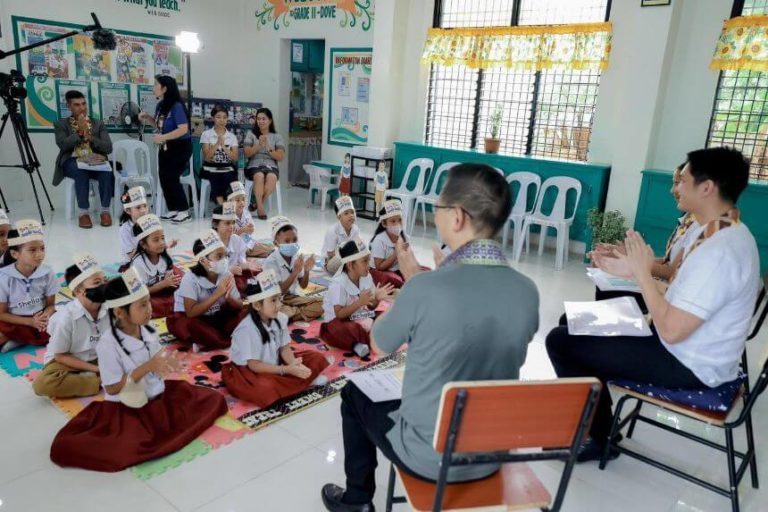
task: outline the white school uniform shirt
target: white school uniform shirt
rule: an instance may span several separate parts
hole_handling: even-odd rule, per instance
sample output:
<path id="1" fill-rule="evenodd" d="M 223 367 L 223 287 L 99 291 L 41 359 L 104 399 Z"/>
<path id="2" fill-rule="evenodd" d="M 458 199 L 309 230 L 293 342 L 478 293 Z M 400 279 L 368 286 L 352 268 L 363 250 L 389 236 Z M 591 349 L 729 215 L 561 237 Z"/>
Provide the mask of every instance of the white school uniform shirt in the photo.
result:
<path id="1" fill-rule="evenodd" d="M 375 258 L 385 259 L 389 258 L 395 251 L 395 242 L 392 242 L 387 232 L 384 231 L 375 236 L 370 246 L 371 258 L 370 267 L 376 269 Z M 399 270 L 399 266 L 396 260 L 393 265 L 388 270 L 393 272 Z"/>
<path id="2" fill-rule="evenodd" d="M 690 244 L 696 240 L 701 232 L 700 228 L 701 228 L 700 224 L 694 220 L 684 234 L 675 241 L 670 250 L 670 262 L 674 262 L 678 256 L 683 250 L 687 249 Z M 683 216 L 678 219 L 678 224 L 682 224 L 686 216 Z"/>
<path id="3" fill-rule="evenodd" d="M 238 229 L 242 229 L 248 225 L 253 225 L 253 219 L 249 212 L 247 208 L 244 208 L 242 214 L 236 219 L 235 224 Z M 238 235 L 243 241 L 245 243 L 248 250 L 252 249 L 256 244 L 256 240 L 252 234 L 246 233 L 242 233 L 244 234 Z"/>
<path id="4" fill-rule="evenodd" d="M 324 322 L 332 322 L 336 317 L 335 306 L 348 306 L 357 300 L 362 290 L 368 289 L 372 291 L 375 290 L 375 285 L 370 274 L 359 279 L 359 287 L 352 282 L 346 272 L 343 271 L 332 279 L 323 300 Z"/>
<path id="5" fill-rule="evenodd" d="M 352 225 L 349 235 L 348 235 L 339 221 L 327 230 L 324 240 L 322 251 L 322 256 L 326 259 L 329 252 L 334 252 L 348 242 L 360 238 L 360 232 L 356 223 Z"/>
<path id="6" fill-rule="evenodd" d="M 102 335 L 96 347 L 100 376 L 105 392 L 105 401 L 120 402 L 119 395 L 110 395 L 106 390 L 108 386 L 119 383 L 123 377 L 145 363 L 161 349 L 158 335 L 149 331 L 146 327 L 142 325 L 141 330 L 142 341 L 117 329 L 117 334 L 121 337 L 121 342 L 115 339 L 113 332 L 110 328 Z M 140 380 L 144 385 L 148 398 L 153 399 L 162 393 L 165 389 L 163 377 L 151 371 Z"/>
<path id="7" fill-rule="evenodd" d="M 249 313 L 238 325 L 232 333 L 232 343 L 230 351 L 230 359 L 235 365 L 246 366 L 249 360 L 257 360 L 267 364 L 278 365 L 280 360 L 279 351 L 290 343 L 290 335 L 288 327 L 289 318 L 284 313 L 278 313 L 278 317 L 266 326 L 270 339 L 264 344 L 261 334 Z"/>
<path id="8" fill-rule="evenodd" d="M 164 279 L 166 272 L 171 269 L 162 255 L 156 265 L 151 262 L 148 256 L 142 253 L 136 255 L 131 261 L 131 268 L 133 268 L 138 278 L 148 287 L 154 286 L 159 282 Z"/>
<path id="9" fill-rule="evenodd" d="M 199 302 L 203 301 L 212 295 L 217 286 L 226 276 L 231 275 L 229 272 L 223 274 L 219 274 L 216 283 L 211 283 L 207 277 L 202 277 L 195 275 L 192 271 L 188 271 L 184 275 L 178 288 L 174 294 L 174 312 L 185 312 L 184 302 L 184 298 L 189 298 Z M 220 297 L 204 314 L 204 316 L 212 315 L 218 312 L 226 301 L 226 297 Z M 236 286 L 233 286 L 229 294 L 233 299 L 239 299 L 240 295 Z"/>
<path id="10" fill-rule="evenodd" d="M 226 248 L 226 254 L 229 259 L 230 265 L 242 265 L 247 263 L 246 255 L 248 248 L 243 238 L 233 233 Z"/>
<path id="11" fill-rule="evenodd" d="M 50 339 L 44 359 L 44 365 L 53 360 L 55 355 L 68 353 L 82 361 L 91 362 L 97 358 L 96 347 L 101 335 L 110 329 L 107 306 L 102 305 L 98 311 L 96 320 L 94 320 L 79 300 L 74 299 L 56 311 L 49 321 L 47 329 Z"/>
<path id="12" fill-rule="evenodd" d="M 278 252 L 280 251 L 276 248 L 265 260 L 263 264 L 263 269 L 271 268 L 275 271 L 279 281 L 282 282 L 289 278 L 294 269 L 296 261 L 299 256 L 299 253 L 293 257 L 290 264 L 285 260 L 283 255 Z M 286 293 L 294 295 L 298 295 L 299 281 L 304 275 L 306 271 L 301 271 L 296 278 Z"/>
<path id="13" fill-rule="evenodd" d="M 696 375 L 707 386 L 714 387 L 737 378 L 741 357 L 750 328 L 752 315 L 760 285 L 759 258 L 756 242 L 748 228 L 741 223 L 718 231 L 687 256 L 665 295 L 667 301 L 673 306 L 694 315 L 704 321 L 687 339 L 675 344 L 668 344 L 662 339 L 664 347 Z M 705 227 L 698 227 L 694 241 Z"/>
<path id="14" fill-rule="evenodd" d="M 122 263 L 128 263 L 131 259 L 131 254 L 136 248 L 138 244 L 138 240 L 133 236 L 133 231 L 134 221 L 129 220 L 119 226 L 119 234 L 121 247 Z"/>
<path id="15" fill-rule="evenodd" d="M 8 313 L 20 316 L 32 316 L 46 307 L 47 297 L 55 296 L 59 289 L 58 281 L 54 272 L 49 266 L 43 264 L 38 267 L 29 278 L 22 275 L 16 268 L 16 264 L 10 264 L 0 269 L 0 303 L 8 303 Z"/>

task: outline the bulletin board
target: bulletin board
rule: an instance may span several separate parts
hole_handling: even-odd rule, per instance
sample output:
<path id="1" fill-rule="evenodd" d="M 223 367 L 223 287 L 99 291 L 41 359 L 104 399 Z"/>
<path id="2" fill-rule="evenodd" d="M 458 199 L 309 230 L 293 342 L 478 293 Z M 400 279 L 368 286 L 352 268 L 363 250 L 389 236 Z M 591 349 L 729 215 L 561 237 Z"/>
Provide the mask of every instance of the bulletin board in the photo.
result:
<path id="1" fill-rule="evenodd" d="M 159 74 L 173 76 L 182 89 L 184 85 L 184 61 L 182 53 L 172 37 L 115 30 L 117 48 L 111 51 L 96 50 L 89 35 L 81 34 L 16 55 L 16 67 L 26 78 L 27 99 L 22 103 L 22 112 L 30 132 L 51 132 L 56 119 L 69 116 L 64 97 L 67 91 L 74 89 L 82 91 L 88 100 L 91 118 L 103 120 L 111 131 L 119 130 L 119 108 L 127 101 L 138 102 L 142 109 L 153 114 L 156 101 L 152 92 L 154 76 Z M 15 47 L 21 47 L 65 33 L 83 26 L 54 21 L 12 16 L 12 27 Z"/>
<path id="2" fill-rule="evenodd" d="M 329 89 L 328 144 L 343 146 L 366 145 L 368 140 L 369 124 L 369 103 L 371 79 L 372 48 L 330 48 L 330 71 Z"/>

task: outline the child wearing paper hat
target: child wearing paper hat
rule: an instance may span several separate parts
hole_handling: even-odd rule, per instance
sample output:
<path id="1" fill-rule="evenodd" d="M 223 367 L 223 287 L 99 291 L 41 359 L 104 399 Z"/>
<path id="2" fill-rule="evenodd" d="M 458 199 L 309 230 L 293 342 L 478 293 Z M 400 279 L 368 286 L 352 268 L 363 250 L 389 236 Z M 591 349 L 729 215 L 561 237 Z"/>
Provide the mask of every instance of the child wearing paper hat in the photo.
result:
<path id="1" fill-rule="evenodd" d="M 360 238 L 359 228 L 356 224 L 356 213 L 352 198 L 349 196 L 343 196 L 336 200 L 334 206 L 338 220 L 339 221 L 328 229 L 325 236 L 322 250 L 322 254 L 325 259 L 325 268 L 331 275 L 335 275 L 341 265 L 338 253 L 338 249 L 350 240 L 355 240 Z"/>
<path id="2" fill-rule="evenodd" d="M 296 394 L 313 385 L 325 384 L 328 380 L 320 373 L 330 365 L 320 353 L 309 350 L 293 351 L 290 346 L 289 318 L 280 311 L 281 303 L 280 298 L 281 290 L 277 275 L 271 270 L 265 270 L 248 283 L 246 302 L 250 313 L 242 320 L 233 333 L 230 354 L 231 362 L 222 368 L 222 379 L 231 395 L 264 408 L 279 400 Z"/>

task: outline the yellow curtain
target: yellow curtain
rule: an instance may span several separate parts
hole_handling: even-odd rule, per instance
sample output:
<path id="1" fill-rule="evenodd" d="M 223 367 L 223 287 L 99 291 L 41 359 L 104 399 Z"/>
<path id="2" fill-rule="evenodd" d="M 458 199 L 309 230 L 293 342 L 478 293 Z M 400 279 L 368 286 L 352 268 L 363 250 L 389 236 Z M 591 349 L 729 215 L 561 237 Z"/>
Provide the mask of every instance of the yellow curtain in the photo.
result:
<path id="1" fill-rule="evenodd" d="M 439 29 L 435 27 L 429 30 L 422 57 L 423 62 L 447 65 L 464 65 L 471 68 L 482 68 L 503 67 L 528 70 L 542 70 L 554 68 L 576 70 L 595 69 L 604 70 L 607 66 L 611 49 L 612 27 L 610 22 L 603 23 L 537 26 Z"/>
<path id="2" fill-rule="evenodd" d="M 768 71 L 768 16 L 743 16 L 730 19 L 725 22 L 718 41 L 710 68 L 714 70 L 741 70 Z"/>

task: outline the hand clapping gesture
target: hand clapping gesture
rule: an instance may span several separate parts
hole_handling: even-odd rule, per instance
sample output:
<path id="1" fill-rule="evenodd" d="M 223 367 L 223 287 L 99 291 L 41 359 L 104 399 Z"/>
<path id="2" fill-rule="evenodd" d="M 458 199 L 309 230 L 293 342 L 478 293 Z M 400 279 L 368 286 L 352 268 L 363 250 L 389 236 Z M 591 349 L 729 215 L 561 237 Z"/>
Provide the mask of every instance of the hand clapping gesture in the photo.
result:
<path id="1" fill-rule="evenodd" d="M 374 294 L 375 301 L 392 301 L 395 290 L 394 286 L 388 283 L 382 286 L 377 284 L 375 289 Z"/>

